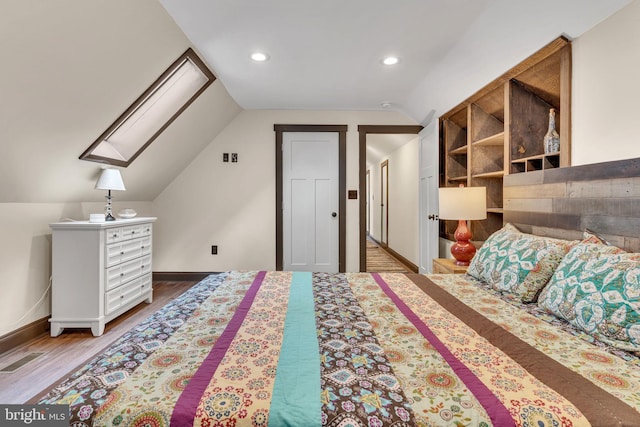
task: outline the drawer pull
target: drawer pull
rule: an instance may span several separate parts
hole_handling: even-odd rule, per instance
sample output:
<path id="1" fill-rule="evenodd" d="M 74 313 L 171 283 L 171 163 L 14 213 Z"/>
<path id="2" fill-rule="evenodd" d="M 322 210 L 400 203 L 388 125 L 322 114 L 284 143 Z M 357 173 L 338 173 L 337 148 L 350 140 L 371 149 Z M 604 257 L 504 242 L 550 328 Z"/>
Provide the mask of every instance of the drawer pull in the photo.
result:
<path id="1" fill-rule="evenodd" d="M 124 297 L 124 295 L 121 295 L 120 298 L 123 299 Z"/>
<path id="2" fill-rule="evenodd" d="M 140 247 L 142 248 L 140 249 L 144 249 L 144 245 Z"/>
<path id="3" fill-rule="evenodd" d="M 123 251 L 121 251 L 120 254 L 123 255 L 126 253 Z"/>
<path id="4" fill-rule="evenodd" d="M 123 275 L 124 277 L 124 273 L 120 273 L 121 278 Z"/>
<path id="5" fill-rule="evenodd" d="M 113 234 L 113 238 L 117 238 L 118 235 L 117 234 Z"/>
<path id="6" fill-rule="evenodd" d="M 145 268 L 144 267 L 144 265 L 141 265 L 141 269 Z"/>

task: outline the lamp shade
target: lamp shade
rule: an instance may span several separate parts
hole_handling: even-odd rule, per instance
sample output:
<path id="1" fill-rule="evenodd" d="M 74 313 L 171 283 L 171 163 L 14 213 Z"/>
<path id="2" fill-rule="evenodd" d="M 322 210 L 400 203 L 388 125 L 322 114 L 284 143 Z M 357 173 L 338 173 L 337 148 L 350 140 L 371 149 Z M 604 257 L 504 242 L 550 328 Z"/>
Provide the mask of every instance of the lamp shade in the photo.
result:
<path id="1" fill-rule="evenodd" d="M 102 173 L 95 185 L 95 189 L 106 190 L 116 190 L 125 191 L 125 187 L 119 170 L 117 169 L 109 168 L 107 169 L 103 169 Z"/>
<path id="2" fill-rule="evenodd" d="M 447 187 L 445 188 L 439 188 L 439 218 L 453 220 L 477 220 L 486 219 L 486 187 Z"/>

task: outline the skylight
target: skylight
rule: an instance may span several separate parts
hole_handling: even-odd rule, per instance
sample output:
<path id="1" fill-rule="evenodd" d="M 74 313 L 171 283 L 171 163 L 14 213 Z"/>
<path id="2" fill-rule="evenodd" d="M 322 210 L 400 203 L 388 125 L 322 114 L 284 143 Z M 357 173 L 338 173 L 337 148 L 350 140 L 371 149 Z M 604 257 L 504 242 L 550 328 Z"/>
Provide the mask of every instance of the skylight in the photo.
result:
<path id="1" fill-rule="evenodd" d="M 213 74 L 199 58 L 192 49 L 189 49 L 179 58 L 83 153 L 80 159 L 93 161 L 126 167 L 182 113 L 216 78 Z"/>

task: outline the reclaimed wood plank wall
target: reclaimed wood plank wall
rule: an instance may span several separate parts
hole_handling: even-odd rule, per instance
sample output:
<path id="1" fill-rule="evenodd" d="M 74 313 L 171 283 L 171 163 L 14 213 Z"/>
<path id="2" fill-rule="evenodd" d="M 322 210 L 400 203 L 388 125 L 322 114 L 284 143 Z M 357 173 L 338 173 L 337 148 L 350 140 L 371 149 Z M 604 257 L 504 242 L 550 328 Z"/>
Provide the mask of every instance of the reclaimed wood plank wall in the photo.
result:
<path id="1" fill-rule="evenodd" d="M 504 177 L 503 202 L 505 223 L 512 223 L 524 232 L 540 235 L 568 239 L 580 239 L 585 228 L 591 230 L 612 244 L 632 252 L 640 252 L 640 158 L 625 160 L 507 175 Z"/>

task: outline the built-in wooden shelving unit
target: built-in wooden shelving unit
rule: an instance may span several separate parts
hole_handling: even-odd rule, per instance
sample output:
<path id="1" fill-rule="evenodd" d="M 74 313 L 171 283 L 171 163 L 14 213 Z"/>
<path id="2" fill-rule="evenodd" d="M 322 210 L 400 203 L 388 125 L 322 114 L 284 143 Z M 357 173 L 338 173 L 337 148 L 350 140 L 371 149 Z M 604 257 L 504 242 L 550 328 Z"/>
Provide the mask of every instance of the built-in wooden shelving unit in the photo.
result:
<path id="1" fill-rule="evenodd" d="M 441 155 L 441 186 L 485 186 L 487 190 L 487 220 L 473 221 L 471 225 L 474 240 L 484 240 L 503 225 L 503 176 L 510 174 L 570 166 L 571 46 L 567 38 L 561 37 L 552 42 L 448 112 L 440 117 Z M 560 149 L 558 153 L 544 154 L 543 139 L 548 128 L 549 108 L 556 109 L 556 128 L 560 135 Z M 441 221 L 441 236 L 451 239 L 457 225 L 456 221 Z"/>

